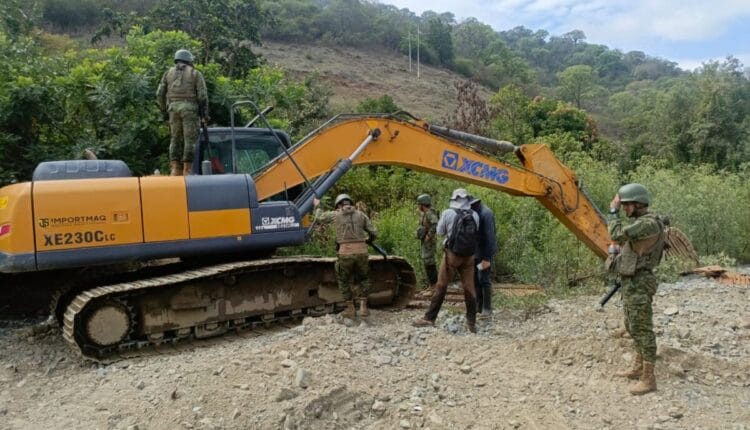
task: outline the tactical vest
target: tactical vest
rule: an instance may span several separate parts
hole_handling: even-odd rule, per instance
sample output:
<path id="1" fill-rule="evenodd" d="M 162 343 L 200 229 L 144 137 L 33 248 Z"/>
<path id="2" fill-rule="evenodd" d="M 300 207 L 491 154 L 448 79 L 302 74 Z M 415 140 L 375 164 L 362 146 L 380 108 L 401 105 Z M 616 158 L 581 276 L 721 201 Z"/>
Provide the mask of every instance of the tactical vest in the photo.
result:
<path id="1" fill-rule="evenodd" d="M 428 228 L 430 227 L 432 223 L 430 220 L 430 215 L 434 215 L 436 218 L 440 216 L 439 215 L 435 209 L 431 208 L 430 207 L 427 211 L 422 214 L 421 222 L 420 224 L 424 227 Z"/>
<path id="2" fill-rule="evenodd" d="M 338 210 L 336 214 L 333 222 L 336 232 L 336 242 L 340 244 L 356 242 L 360 242 L 364 243 L 367 239 L 368 235 L 364 228 L 366 222 L 363 214 L 355 208 L 346 204 L 342 209 Z"/>
<path id="3" fill-rule="evenodd" d="M 629 241 L 622 247 L 617 264 L 617 272 L 624 276 L 633 276 L 637 271 L 645 269 L 652 270 L 660 263 L 665 246 L 666 238 L 663 222 L 654 214 L 648 213 L 638 218 L 638 222 L 653 222 L 657 224 L 659 232 L 649 237 L 636 241 Z"/>
<path id="4" fill-rule="evenodd" d="M 197 71 L 191 66 L 184 64 L 177 64 L 168 70 L 166 78 L 167 88 L 167 99 L 168 103 L 175 101 L 192 101 L 197 103 L 196 78 Z"/>

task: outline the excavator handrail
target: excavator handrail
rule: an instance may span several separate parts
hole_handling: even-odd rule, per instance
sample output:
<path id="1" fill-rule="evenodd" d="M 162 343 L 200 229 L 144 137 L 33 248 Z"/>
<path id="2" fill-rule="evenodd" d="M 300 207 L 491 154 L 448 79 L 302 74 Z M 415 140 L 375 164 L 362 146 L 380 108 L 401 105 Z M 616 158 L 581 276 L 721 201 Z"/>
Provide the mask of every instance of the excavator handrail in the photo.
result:
<path id="1" fill-rule="evenodd" d="M 477 151 L 474 145 L 496 142 L 507 148 L 509 144 L 485 138 L 474 139 L 471 144 L 431 131 L 429 124 L 421 121 L 407 122 L 389 115 L 341 114 L 326 122 L 290 148 L 289 152 L 307 177 L 314 178 L 336 169 L 340 172 L 342 159 L 353 153 L 360 141 L 378 129 L 379 134 L 361 155 L 349 161 L 354 165 L 398 165 L 498 190 L 512 195 L 535 197 L 598 256 L 605 258 L 608 243 L 606 226 L 600 212 L 585 193 L 583 197 L 575 173 L 561 163 L 545 145 L 533 144 L 520 146 L 513 150 L 523 166 L 518 166 L 496 159 Z M 254 178 L 259 199 L 265 199 L 281 191 L 281 183 L 291 187 L 301 182 L 285 155 L 280 155 L 268 163 Z"/>

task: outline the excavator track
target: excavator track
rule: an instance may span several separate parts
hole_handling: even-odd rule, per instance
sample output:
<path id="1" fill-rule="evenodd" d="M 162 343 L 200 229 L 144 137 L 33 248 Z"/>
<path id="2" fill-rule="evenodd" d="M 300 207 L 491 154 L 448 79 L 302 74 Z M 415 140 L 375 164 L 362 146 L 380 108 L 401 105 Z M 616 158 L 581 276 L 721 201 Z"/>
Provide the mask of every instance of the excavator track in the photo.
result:
<path id="1" fill-rule="evenodd" d="M 64 339 L 83 357 L 97 361 L 104 360 L 118 353 L 160 345 L 218 336 L 227 332 L 268 325 L 279 321 L 331 313 L 343 308 L 345 303 L 338 290 L 334 268 L 335 258 L 294 256 L 219 264 L 150 278 L 95 287 L 82 292 L 72 299 L 64 314 L 62 328 Z M 405 307 L 414 293 L 416 284 L 414 270 L 404 258 L 370 256 L 371 291 L 368 298 L 371 306 Z"/>

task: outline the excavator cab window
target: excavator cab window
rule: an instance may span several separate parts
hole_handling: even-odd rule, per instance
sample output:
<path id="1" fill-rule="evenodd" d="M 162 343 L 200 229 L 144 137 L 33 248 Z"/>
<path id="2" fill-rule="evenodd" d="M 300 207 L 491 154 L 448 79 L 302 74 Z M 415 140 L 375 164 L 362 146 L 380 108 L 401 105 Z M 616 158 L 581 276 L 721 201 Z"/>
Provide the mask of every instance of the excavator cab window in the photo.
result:
<path id="1" fill-rule="evenodd" d="M 231 129 L 209 129 L 209 140 L 207 145 L 201 140 L 198 145 L 198 155 L 200 161 L 209 160 L 211 165 L 212 174 L 219 174 L 236 173 L 253 175 L 270 161 L 284 152 L 278 142 L 268 130 L 251 128 L 243 129 L 235 129 L 234 137 L 235 145 L 233 152 Z M 285 146 L 290 147 L 290 139 L 286 133 L 275 131 Z M 236 171 L 234 170 L 233 153 L 236 160 Z"/>

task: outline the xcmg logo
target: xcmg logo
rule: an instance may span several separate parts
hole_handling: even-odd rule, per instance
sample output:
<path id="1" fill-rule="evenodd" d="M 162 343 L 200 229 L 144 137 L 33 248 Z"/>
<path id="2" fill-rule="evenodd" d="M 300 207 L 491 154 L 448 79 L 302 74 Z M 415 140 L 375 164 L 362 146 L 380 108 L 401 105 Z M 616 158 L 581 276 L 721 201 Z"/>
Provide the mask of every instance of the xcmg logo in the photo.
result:
<path id="1" fill-rule="evenodd" d="M 453 151 L 445 150 L 442 157 L 442 167 L 448 169 L 461 173 L 465 173 L 478 178 L 487 179 L 502 184 L 508 183 L 509 178 L 509 173 L 507 169 L 491 166 L 483 162 L 470 159 L 466 157 L 461 157 Z"/>

